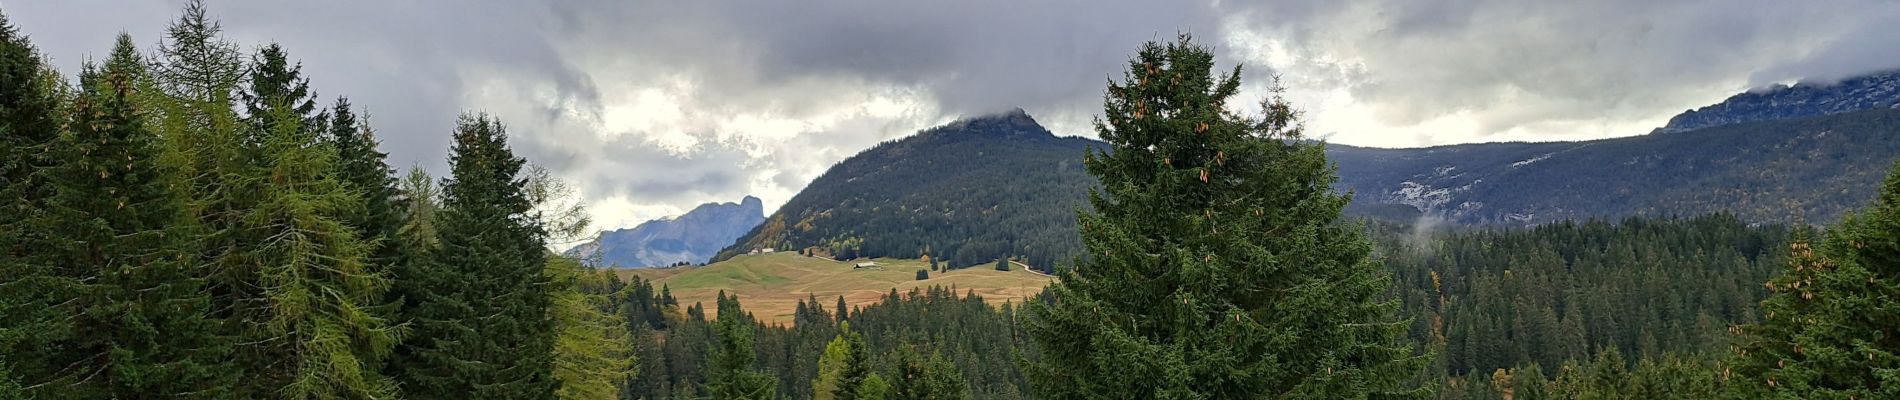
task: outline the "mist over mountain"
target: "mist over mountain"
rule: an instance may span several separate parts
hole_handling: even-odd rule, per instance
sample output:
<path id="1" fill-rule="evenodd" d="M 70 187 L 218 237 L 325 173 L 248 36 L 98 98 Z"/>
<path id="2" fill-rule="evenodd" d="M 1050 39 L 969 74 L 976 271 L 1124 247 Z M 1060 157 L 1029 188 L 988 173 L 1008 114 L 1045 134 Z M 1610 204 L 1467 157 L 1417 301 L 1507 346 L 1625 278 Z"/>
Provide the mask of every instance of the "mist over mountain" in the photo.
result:
<path id="1" fill-rule="evenodd" d="M 1671 118 L 1665 126 L 1657 129 L 1655 133 L 1674 133 L 1724 125 L 1836 114 L 1869 109 L 1892 108 L 1900 104 L 1900 69 L 1848 78 L 1835 82 L 1805 82 L 1792 85 L 1778 85 L 1733 95 L 1720 103 L 1688 111 Z"/>
<path id="2" fill-rule="evenodd" d="M 680 263 L 699 264 L 708 262 L 714 254 L 757 225 L 764 219 L 761 199 L 747 195 L 738 203 L 705 203 L 682 215 L 645 222 L 635 227 L 602 232 L 593 240 L 570 249 L 566 255 L 576 257 L 591 265 L 616 268 L 664 267 Z"/>

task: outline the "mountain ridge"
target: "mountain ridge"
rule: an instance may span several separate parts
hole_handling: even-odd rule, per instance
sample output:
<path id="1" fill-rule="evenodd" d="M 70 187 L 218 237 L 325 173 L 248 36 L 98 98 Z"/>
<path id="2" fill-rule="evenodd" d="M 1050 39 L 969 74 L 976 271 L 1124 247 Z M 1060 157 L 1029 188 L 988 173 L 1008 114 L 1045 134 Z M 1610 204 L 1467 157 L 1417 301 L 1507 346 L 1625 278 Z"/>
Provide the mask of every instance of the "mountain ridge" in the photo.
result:
<path id="1" fill-rule="evenodd" d="M 755 196 L 746 196 L 738 202 L 704 203 L 682 215 L 665 217 L 645 222 L 634 227 L 600 232 L 595 239 L 572 248 L 566 254 L 598 267 L 627 268 L 662 267 L 683 263 L 700 264 L 708 262 L 717 251 L 725 247 L 764 220 L 762 201 Z"/>
<path id="2" fill-rule="evenodd" d="M 1735 94 L 1718 103 L 1686 111 L 1673 117 L 1662 127 L 1651 133 L 1675 133 L 1732 124 L 1829 115 L 1862 110 L 1900 107 L 1900 69 L 1850 77 L 1834 82 L 1804 82 L 1791 85 L 1776 85 Z"/>

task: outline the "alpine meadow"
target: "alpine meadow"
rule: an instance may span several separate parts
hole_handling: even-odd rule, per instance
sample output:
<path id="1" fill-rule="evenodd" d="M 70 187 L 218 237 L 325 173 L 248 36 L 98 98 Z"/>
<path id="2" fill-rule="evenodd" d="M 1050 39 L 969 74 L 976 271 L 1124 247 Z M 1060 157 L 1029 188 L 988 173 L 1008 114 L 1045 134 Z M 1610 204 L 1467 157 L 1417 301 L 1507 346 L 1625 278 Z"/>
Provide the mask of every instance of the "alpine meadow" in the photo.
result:
<path id="1" fill-rule="evenodd" d="M 1702 2 L 1208 1 L 895 2 L 438 1 L 313 3 L 135 0 L 120 2 L 8 2 L 0 6 L 0 399 L 808 399 L 841 400 L 1078 399 L 1900 399 L 1900 58 L 1890 57 L 1900 5 L 1868 0 Z"/>

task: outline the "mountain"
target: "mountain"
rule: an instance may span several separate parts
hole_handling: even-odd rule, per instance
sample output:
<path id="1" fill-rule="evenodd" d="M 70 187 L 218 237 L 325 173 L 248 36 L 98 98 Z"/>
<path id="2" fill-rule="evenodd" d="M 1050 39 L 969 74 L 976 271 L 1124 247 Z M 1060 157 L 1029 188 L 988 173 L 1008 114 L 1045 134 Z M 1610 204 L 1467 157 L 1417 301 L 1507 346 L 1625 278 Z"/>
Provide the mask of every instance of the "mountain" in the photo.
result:
<path id="1" fill-rule="evenodd" d="M 1356 191 L 1353 208 L 1363 210 L 1399 205 L 1458 224 L 1532 225 L 1567 219 L 1616 218 L 1633 215 L 1679 216 L 1728 211 L 1749 222 L 1832 222 L 1845 211 L 1865 204 L 1900 150 L 1900 111 L 1885 108 L 1814 117 L 1734 124 L 1683 132 L 1578 142 L 1468 144 L 1414 149 L 1382 149 L 1332 145 L 1328 157 L 1339 165 L 1337 188 Z"/>
<path id="2" fill-rule="evenodd" d="M 601 232 L 594 240 L 577 246 L 567 252 L 568 256 L 577 257 L 597 266 L 624 268 L 663 267 L 680 263 L 701 264 L 708 262 L 719 251 L 764 221 L 762 204 L 759 198 L 747 196 L 738 203 L 709 203 L 700 205 L 684 215 L 645 222 L 633 228 Z"/>
<path id="3" fill-rule="evenodd" d="M 1900 150 L 1900 109 L 1875 108 L 1802 117 L 1769 118 L 1765 115 L 1802 115 L 1762 111 L 1756 118 L 1679 132 L 1577 142 L 1463 144 L 1423 148 L 1393 149 L 1330 145 L 1327 156 L 1338 165 L 1336 189 L 1355 194 L 1347 210 L 1350 215 L 1407 222 L 1434 221 L 1460 225 L 1535 225 L 1570 219 L 1694 215 L 1726 211 L 1749 223 L 1822 223 L 1836 220 L 1846 211 L 1865 204 Z M 1086 193 L 1097 181 L 1080 167 L 1085 149 L 1107 145 L 1087 138 L 1058 138 L 1019 111 L 964 120 L 875 146 L 834 166 L 756 229 L 717 256 L 720 260 L 755 248 L 808 249 L 843 258 L 862 256 L 913 258 L 928 252 L 961 268 L 1010 255 L 1045 270 L 1080 253 L 1073 213 L 1086 206 Z M 1826 104 L 1882 104 L 1874 99 L 1852 101 L 1837 97 Z M 1864 78 L 1842 84 L 1867 86 L 1877 78 Z M 1865 90 L 1867 96 L 1887 96 L 1890 92 Z"/>
<path id="4" fill-rule="evenodd" d="M 1659 133 L 1676 133 L 1723 125 L 1826 115 L 1878 108 L 1892 108 L 1900 104 L 1900 70 L 1853 77 L 1832 83 L 1800 83 L 1792 86 L 1781 85 L 1734 95 L 1722 102 L 1694 110 L 1690 110 L 1671 118 L 1667 124 L 1655 131 Z"/>
<path id="5" fill-rule="evenodd" d="M 1014 256 L 1040 268 L 1071 259 L 1081 243 L 1075 227 L 1075 210 L 1085 206 L 1086 192 L 1096 181 L 1082 169 L 1081 158 L 1087 148 L 1104 144 L 1084 138 L 1056 137 L 1020 109 L 1005 113 L 962 120 L 874 146 L 831 167 L 744 238 L 718 255 L 718 261 L 759 248 L 807 250 L 846 259 L 858 256 L 917 258 L 927 253 L 957 268 L 993 262 L 999 257 Z"/>

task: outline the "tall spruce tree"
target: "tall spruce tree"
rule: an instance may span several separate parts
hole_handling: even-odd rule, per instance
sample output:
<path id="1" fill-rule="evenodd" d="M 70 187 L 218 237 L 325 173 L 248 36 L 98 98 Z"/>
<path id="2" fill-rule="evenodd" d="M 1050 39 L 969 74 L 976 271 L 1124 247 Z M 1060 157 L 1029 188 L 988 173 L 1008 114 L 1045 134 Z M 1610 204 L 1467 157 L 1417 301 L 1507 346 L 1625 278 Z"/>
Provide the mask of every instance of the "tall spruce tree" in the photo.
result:
<path id="1" fill-rule="evenodd" d="M 60 163 L 47 171 L 54 192 L 38 225 L 61 238 L 39 250 L 68 277 L 86 283 L 72 302 L 80 311 L 71 317 L 77 334 L 61 348 L 77 359 L 69 370 L 87 378 L 65 386 L 62 396 L 132 398 L 149 396 L 218 395 L 236 379 L 237 371 L 224 364 L 229 345 L 217 332 L 215 321 L 206 318 L 211 304 L 191 272 L 192 260 L 185 250 L 186 231 L 175 225 L 183 215 L 179 197 L 169 191 L 170 177 L 158 163 L 159 143 L 133 101 L 135 82 L 144 79 L 145 67 L 130 37 L 122 33 L 103 70 L 88 65 L 81 75 L 80 95 L 72 107 L 73 118 L 53 149 Z"/>
<path id="2" fill-rule="evenodd" d="M 1303 139 L 1296 111 L 1277 94 L 1263 102 L 1264 117 L 1248 118 L 1229 112 L 1226 103 L 1240 88 L 1239 70 L 1216 77 L 1211 52 L 1184 35 L 1176 43 L 1147 43 L 1130 63 L 1122 83 L 1110 82 L 1096 133 L 1113 148 L 1087 154 L 1085 166 L 1103 185 L 1090 196 L 1095 212 L 1080 214 L 1080 231 L 1090 254 L 1048 288 L 1048 301 L 1032 303 L 1026 329 L 1042 351 L 1028 372 L 1042 397 L 1060 399 L 1150 398 L 1360 398 L 1423 392 L 1402 384 L 1423 359 L 1396 342 L 1407 325 L 1394 317 L 1395 303 L 1381 299 L 1390 277 L 1368 257 L 1371 246 L 1356 227 L 1336 223 L 1347 197 L 1333 192 L 1334 175 L 1320 144 Z"/>
<path id="3" fill-rule="evenodd" d="M 771 376 L 754 369 L 757 358 L 755 346 L 755 323 L 752 317 L 743 311 L 736 296 L 728 297 L 722 290 L 717 297 L 718 314 L 716 323 L 712 326 L 717 342 L 708 356 L 709 378 L 707 390 L 715 400 L 760 400 L 777 398 L 776 387 L 777 381 Z"/>
<path id="4" fill-rule="evenodd" d="M 73 334 L 73 326 L 64 318 L 73 312 L 66 301 L 75 295 L 75 282 L 56 273 L 53 265 L 34 258 L 34 250 L 47 239 L 45 234 L 28 225 L 40 213 L 52 190 L 41 173 L 54 161 L 47 152 L 59 133 L 55 113 L 57 99 L 44 83 L 47 79 L 43 61 L 28 39 L 4 15 L 0 15 L 0 362 L 12 367 L 1 380 L 12 379 L 22 390 L 56 380 L 62 374 L 64 352 L 52 344 Z"/>
<path id="5" fill-rule="evenodd" d="M 553 397 L 557 384 L 551 373 L 556 328 L 548 312 L 551 302 L 549 277 L 544 272 L 546 231 L 529 215 L 533 208 L 522 173 L 526 161 L 514 155 L 506 144 L 507 134 L 499 122 L 485 115 L 464 115 L 457 124 L 450 160 L 452 175 L 442 186 L 442 208 L 437 214 L 437 248 L 423 265 L 405 266 L 400 290 L 408 297 L 401 316 L 413 326 L 413 335 L 399 350 L 393 365 L 408 397 L 420 399 L 503 398 L 546 398 Z"/>
<path id="6" fill-rule="evenodd" d="M 274 129 L 278 118 L 291 118 L 304 130 L 317 129 L 323 120 L 318 114 L 314 95 L 310 91 L 307 77 L 302 76 L 301 63 L 291 63 L 285 50 L 278 43 L 270 43 L 253 55 L 246 90 L 239 93 L 246 112 L 245 116 L 251 125 L 253 135 L 249 139 L 252 144 L 261 144 L 264 132 Z M 335 136 L 319 137 L 323 141 L 333 140 Z M 334 132 L 321 132 L 331 136 Z"/>
<path id="7" fill-rule="evenodd" d="M 1850 215 L 1826 233 L 1826 240 L 1815 248 L 1801 234 L 1792 245 L 1788 269 L 1765 284 L 1771 293 L 1761 304 L 1763 321 L 1747 327 L 1748 336 L 1738 348 L 1737 374 L 1741 382 L 1730 386 L 1744 397 L 1811 398 L 1900 398 L 1900 271 L 1900 164 L 1896 164 L 1885 180 L 1875 201 L 1860 215 Z"/>
<path id="8" fill-rule="evenodd" d="M 347 98 L 340 97 L 330 111 L 327 125 L 329 141 L 336 148 L 337 158 L 335 175 L 361 196 L 363 206 L 349 211 L 344 217 L 345 223 L 355 229 L 356 235 L 370 247 L 368 262 L 372 270 L 381 272 L 392 270 L 392 266 L 403 261 L 402 244 L 397 235 L 404 223 L 401 193 L 393 171 L 386 162 L 387 155 L 377 149 L 379 144 L 368 124 L 358 119 Z"/>

